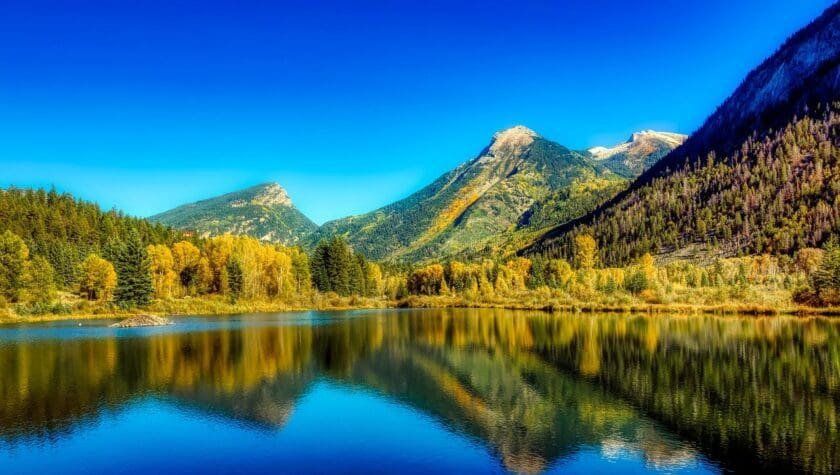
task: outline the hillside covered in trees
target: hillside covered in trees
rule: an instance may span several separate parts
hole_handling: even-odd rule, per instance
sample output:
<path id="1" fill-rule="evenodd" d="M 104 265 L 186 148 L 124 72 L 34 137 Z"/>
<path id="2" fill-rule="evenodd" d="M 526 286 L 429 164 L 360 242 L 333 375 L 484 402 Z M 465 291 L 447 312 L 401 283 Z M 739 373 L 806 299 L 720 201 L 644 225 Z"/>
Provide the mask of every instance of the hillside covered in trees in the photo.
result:
<path id="1" fill-rule="evenodd" d="M 604 262 L 611 265 L 628 262 L 648 252 L 690 257 L 694 254 L 730 256 L 768 253 L 789 255 L 798 249 L 821 246 L 828 237 L 840 231 L 840 117 L 836 106 L 814 110 L 814 117 L 801 118 L 769 136 L 751 138 L 732 156 L 720 158 L 710 154 L 706 161 L 687 165 L 632 192 L 620 203 L 598 215 L 589 226 L 579 226 L 545 249 L 551 255 L 569 255 L 573 236 L 591 234 L 597 237 Z"/>
<path id="2" fill-rule="evenodd" d="M 193 203 L 186 204 L 151 217 L 151 221 L 161 223 L 175 228 L 194 231 L 202 237 L 216 236 L 228 233 L 254 237 L 262 241 L 291 245 L 299 244 L 318 227 L 295 207 L 285 189 L 276 183 L 265 183 L 242 190 Z"/>
<path id="3" fill-rule="evenodd" d="M 67 285 L 74 283 L 79 265 L 90 253 L 111 256 L 113 248 L 116 244 L 127 240 L 130 235 L 135 234 L 144 242 L 152 244 L 171 243 L 183 238 L 182 233 L 164 225 L 152 223 L 144 219 L 131 217 L 115 210 L 104 211 L 96 204 L 79 200 L 68 194 L 63 194 L 53 190 L 32 190 L 11 188 L 0 191 L 0 235 L 7 230 L 23 239 L 31 254 L 44 257 L 55 270 L 58 284 Z"/>
<path id="4" fill-rule="evenodd" d="M 671 258 L 728 256 L 767 252 L 789 255 L 799 249 L 821 245 L 838 230 L 838 110 L 840 98 L 840 4 L 836 4 L 789 40 L 772 56 L 752 72 L 736 90 L 685 143 L 658 162 L 627 189 L 591 213 L 554 228 L 524 251 L 528 254 L 541 252 L 569 256 L 575 236 L 592 234 L 598 242 L 604 262 L 611 265 L 627 263 L 649 251 Z"/>

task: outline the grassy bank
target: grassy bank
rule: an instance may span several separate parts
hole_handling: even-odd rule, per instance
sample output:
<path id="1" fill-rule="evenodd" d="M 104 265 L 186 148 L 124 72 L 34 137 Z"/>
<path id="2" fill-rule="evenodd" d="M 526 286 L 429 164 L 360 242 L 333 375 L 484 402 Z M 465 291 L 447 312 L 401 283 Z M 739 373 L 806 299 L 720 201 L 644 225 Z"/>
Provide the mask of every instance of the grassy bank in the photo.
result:
<path id="1" fill-rule="evenodd" d="M 745 315 L 811 315 L 840 316 L 840 307 L 807 307 L 792 304 L 780 307 L 755 304 L 746 304 L 728 303 L 717 305 L 678 303 L 648 303 L 640 302 L 621 304 L 593 302 L 575 302 L 551 301 L 543 302 L 506 299 L 480 300 L 469 300 L 458 297 L 438 296 L 412 296 L 395 303 L 397 307 L 406 308 L 499 308 L 517 310 L 537 310 L 550 312 L 615 313 L 639 313 L 662 314 L 669 313 L 692 314 Z"/>
<path id="2" fill-rule="evenodd" d="M 437 296 L 413 295 L 398 301 L 381 298 L 343 297 L 332 294 L 314 294 L 295 301 L 249 300 L 234 301 L 220 296 L 156 300 L 149 306 L 141 309 L 122 309 L 114 305 L 82 301 L 65 302 L 51 311 L 36 314 L 16 312 L 14 308 L 0 309 L 0 323 L 18 323 L 55 321 L 75 319 L 94 319 L 117 318 L 146 313 L 169 316 L 188 315 L 220 315 L 315 310 L 338 310 L 384 308 L 499 308 L 517 310 L 535 310 L 551 312 L 614 313 L 756 315 L 813 315 L 840 316 L 840 307 L 814 308 L 779 302 L 770 303 L 726 301 L 716 304 L 677 302 L 646 302 L 639 299 L 622 298 L 587 302 L 573 299 L 541 294 L 537 292 L 523 292 L 518 295 L 470 298 L 455 295 Z"/>

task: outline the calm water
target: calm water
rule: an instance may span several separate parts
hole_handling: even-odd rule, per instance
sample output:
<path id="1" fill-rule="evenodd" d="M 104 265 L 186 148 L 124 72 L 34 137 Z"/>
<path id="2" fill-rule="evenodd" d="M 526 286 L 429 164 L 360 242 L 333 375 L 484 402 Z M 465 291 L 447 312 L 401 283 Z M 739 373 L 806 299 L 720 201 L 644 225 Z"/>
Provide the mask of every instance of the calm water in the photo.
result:
<path id="1" fill-rule="evenodd" d="M 385 311 L 307 313 L 178 319 L 175 326 L 147 329 L 110 329 L 107 322 L 0 327 L 0 473 L 192 473 L 429 472 L 698 473 L 757 470 L 837 472 L 840 468 L 840 322 L 826 319 L 560 315 L 492 310 Z"/>

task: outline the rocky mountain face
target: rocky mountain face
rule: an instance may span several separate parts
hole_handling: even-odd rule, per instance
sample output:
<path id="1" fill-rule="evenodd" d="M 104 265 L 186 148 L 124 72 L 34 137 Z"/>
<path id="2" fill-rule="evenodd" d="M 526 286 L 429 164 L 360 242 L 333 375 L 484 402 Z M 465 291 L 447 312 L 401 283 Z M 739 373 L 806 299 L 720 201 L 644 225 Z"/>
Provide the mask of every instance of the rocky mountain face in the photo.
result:
<path id="1" fill-rule="evenodd" d="M 490 143 L 478 156 L 442 176 L 431 184 L 405 199 L 369 213 L 325 223 L 312 237 L 311 242 L 335 235 L 345 236 L 356 250 L 373 259 L 420 260 L 457 255 L 492 252 L 533 237 L 534 231 L 584 214 L 625 187 L 626 180 L 591 153 L 574 151 L 545 139 L 526 127 L 516 126 L 495 134 Z M 621 153 L 648 162 L 641 145 L 609 156 L 616 157 Z"/>
<path id="2" fill-rule="evenodd" d="M 276 183 L 266 183 L 235 192 L 178 207 L 151 217 L 150 220 L 168 225 L 179 229 L 192 230 L 203 236 L 219 235 L 227 233 L 252 236 L 261 240 L 289 245 L 300 244 L 304 238 L 316 230 L 318 226 L 295 208 L 286 190 Z"/>
<path id="3" fill-rule="evenodd" d="M 645 252 L 672 254 L 698 248 L 706 255 L 728 255 L 753 252 L 790 253 L 802 247 L 817 246 L 840 230 L 840 186 L 838 106 L 840 99 L 840 2 L 793 36 L 750 74 L 728 99 L 680 146 L 646 171 L 624 191 L 594 211 L 551 230 L 523 252 L 569 253 L 572 236 L 584 232 L 594 234 L 602 249 L 602 258 L 611 265 L 626 262 Z"/>
<path id="4" fill-rule="evenodd" d="M 625 142 L 612 147 L 594 147 L 587 150 L 593 157 L 606 167 L 625 178 L 632 178 L 639 175 L 652 166 L 663 157 L 682 144 L 688 136 L 674 133 L 645 130 L 634 134 Z"/>

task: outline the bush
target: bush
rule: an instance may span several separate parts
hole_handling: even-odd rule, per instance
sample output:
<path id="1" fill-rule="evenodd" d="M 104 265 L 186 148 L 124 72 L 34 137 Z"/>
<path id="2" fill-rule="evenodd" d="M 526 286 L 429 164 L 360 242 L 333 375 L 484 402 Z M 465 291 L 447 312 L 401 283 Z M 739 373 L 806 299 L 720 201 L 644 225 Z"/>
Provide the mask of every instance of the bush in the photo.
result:
<path id="1" fill-rule="evenodd" d="M 25 316 L 35 316 L 52 314 L 53 315 L 66 315 L 72 313 L 72 308 L 70 305 L 59 303 L 36 302 L 28 304 L 22 304 L 15 306 L 15 311 L 18 315 Z"/>

